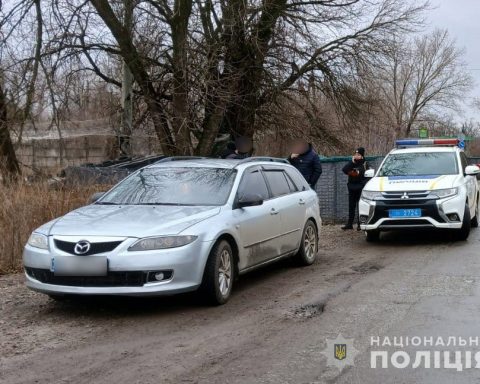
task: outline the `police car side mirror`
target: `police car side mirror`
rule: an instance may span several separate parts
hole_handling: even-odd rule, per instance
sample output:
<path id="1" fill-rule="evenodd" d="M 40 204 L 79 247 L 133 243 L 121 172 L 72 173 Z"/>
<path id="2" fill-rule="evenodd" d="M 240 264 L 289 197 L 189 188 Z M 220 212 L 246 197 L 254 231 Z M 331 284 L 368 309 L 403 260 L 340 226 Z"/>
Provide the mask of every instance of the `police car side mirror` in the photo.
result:
<path id="1" fill-rule="evenodd" d="M 480 173 L 480 169 L 478 166 L 474 165 L 470 165 L 465 168 L 465 175 L 472 176 L 474 176 Z"/>
<path id="2" fill-rule="evenodd" d="M 365 171 L 364 176 L 367 178 L 373 178 L 375 175 L 375 169 L 369 169 Z"/>

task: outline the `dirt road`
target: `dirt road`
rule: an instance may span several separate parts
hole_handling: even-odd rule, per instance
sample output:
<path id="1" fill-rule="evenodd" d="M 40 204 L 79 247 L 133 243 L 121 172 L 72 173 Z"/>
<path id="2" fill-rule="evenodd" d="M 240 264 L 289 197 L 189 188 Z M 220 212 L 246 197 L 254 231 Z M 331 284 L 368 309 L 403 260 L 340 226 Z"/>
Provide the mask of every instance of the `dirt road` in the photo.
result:
<path id="1" fill-rule="evenodd" d="M 479 335 L 477 316 L 479 308 L 480 256 L 478 252 L 480 230 L 475 230 L 467 243 L 454 243 L 442 235 L 412 235 L 390 234 L 379 244 L 367 244 L 360 232 L 342 233 L 338 227 L 325 227 L 318 261 L 309 268 L 298 268 L 286 261 L 243 277 L 237 283 L 233 297 L 227 305 L 212 308 L 203 306 L 195 295 L 153 299 L 95 299 L 58 303 L 24 288 L 22 275 L 0 277 L 0 383 L 317 383 L 462 382 L 469 383 L 478 380 L 479 371 L 370 369 L 370 336 L 401 335 Z M 326 346 L 326 338 L 334 339 L 339 333 L 355 340 L 355 347 L 360 353 L 355 360 L 355 366 L 340 370 L 327 364 L 327 359 L 322 353 Z"/>

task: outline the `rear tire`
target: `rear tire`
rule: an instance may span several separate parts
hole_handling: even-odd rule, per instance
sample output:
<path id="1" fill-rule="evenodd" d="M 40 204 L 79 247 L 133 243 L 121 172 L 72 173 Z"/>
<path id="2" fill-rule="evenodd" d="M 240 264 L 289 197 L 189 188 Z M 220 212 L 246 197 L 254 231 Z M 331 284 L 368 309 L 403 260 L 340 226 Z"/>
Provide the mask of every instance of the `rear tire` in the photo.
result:
<path id="1" fill-rule="evenodd" d="M 469 237 L 471 226 L 471 222 L 470 211 L 467 203 L 465 206 L 465 210 L 461 229 L 457 230 L 454 232 L 455 240 L 460 241 L 465 241 Z"/>
<path id="2" fill-rule="evenodd" d="M 213 247 L 206 264 L 202 284 L 200 290 L 209 304 L 216 305 L 221 305 L 227 302 L 231 294 L 234 278 L 234 256 L 231 245 L 225 240 L 221 240 Z"/>
<path id="3" fill-rule="evenodd" d="M 375 242 L 379 241 L 380 236 L 380 232 L 379 231 L 371 230 L 367 230 L 369 231 L 365 231 L 365 237 L 367 242 Z"/>
<path id="4" fill-rule="evenodd" d="M 318 232 L 317 228 L 315 224 L 312 220 L 308 220 L 305 226 L 303 231 L 302 236 L 300 247 L 296 255 L 296 259 L 301 266 L 306 266 L 311 265 L 315 262 L 318 251 Z"/>

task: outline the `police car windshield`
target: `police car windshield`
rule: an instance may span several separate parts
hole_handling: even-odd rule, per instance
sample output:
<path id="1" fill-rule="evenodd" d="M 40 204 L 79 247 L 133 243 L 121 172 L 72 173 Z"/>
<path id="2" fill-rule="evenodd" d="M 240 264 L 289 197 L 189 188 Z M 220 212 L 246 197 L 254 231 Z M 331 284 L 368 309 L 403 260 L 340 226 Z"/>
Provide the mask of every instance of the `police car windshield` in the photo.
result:
<path id="1" fill-rule="evenodd" d="M 458 167 L 456 153 L 450 152 L 428 152 L 426 153 L 410 153 L 392 154 L 387 157 L 379 173 L 379 176 L 405 176 L 448 175 L 453 175 L 458 174 Z"/>

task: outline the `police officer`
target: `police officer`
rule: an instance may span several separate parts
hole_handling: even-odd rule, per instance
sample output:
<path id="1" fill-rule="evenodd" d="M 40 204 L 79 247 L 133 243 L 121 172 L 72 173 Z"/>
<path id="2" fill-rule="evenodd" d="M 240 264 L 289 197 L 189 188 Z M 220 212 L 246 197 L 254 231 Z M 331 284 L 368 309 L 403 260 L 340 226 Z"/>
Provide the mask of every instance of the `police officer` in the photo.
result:
<path id="1" fill-rule="evenodd" d="M 343 171 L 348 177 L 348 181 L 347 185 L 349 194 L 349 216 L 347 224 L 342 227 L 343 230 L 348 230 L 353 229 L 353 225 L 357 207 L 363 189 L 367 180 L 364 175 L 366 170 L 369 168 L 365 160 L 365 150 L 362 146 L 356 149 L 356 150 L 352 158 L 352 160 L 343 167 Z M 357 225 L 357 230 L 360 230 L 360 224 L 358 220 Z"/>

